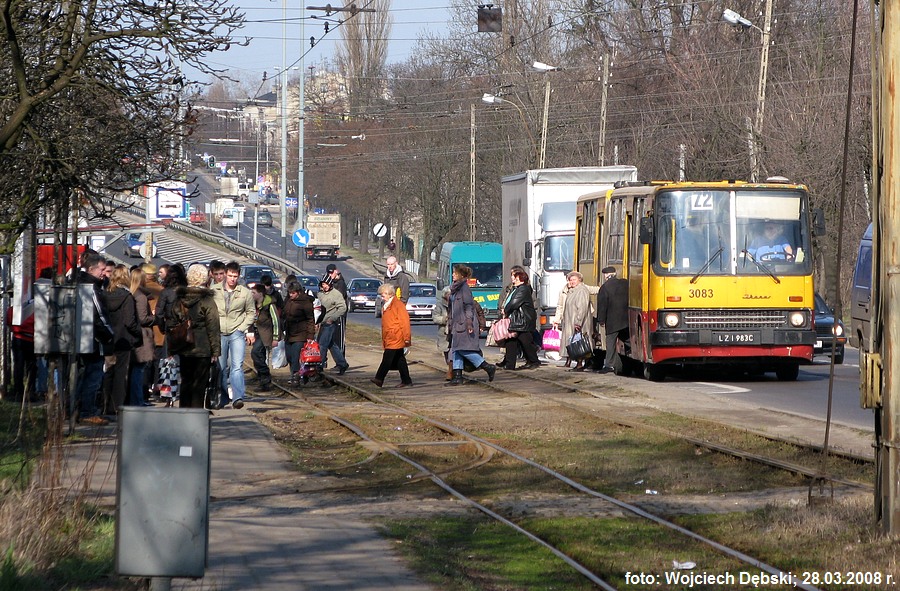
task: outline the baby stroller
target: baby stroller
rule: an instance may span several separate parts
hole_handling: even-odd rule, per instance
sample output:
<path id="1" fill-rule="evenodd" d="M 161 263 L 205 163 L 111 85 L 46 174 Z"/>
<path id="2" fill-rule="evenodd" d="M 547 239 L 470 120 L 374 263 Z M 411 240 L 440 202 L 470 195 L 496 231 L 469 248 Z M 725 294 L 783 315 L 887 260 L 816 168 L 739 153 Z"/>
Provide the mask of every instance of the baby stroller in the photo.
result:
<path id="1" fill-rule="evenodd" d="M 319 345 L 315 340 L 309 339 L 301 349 L 300 356 L 301 367 L 296 376 L 301 384 L 306 384 L 311 381 L 317 381 L 321 380 L 324 374 L 323 359 Z"/>

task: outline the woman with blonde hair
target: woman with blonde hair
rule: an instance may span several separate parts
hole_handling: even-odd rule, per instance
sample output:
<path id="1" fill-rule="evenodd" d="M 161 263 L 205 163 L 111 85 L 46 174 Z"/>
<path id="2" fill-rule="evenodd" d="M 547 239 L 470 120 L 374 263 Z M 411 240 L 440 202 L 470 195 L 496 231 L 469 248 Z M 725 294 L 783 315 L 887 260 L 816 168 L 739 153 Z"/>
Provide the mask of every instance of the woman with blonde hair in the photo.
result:
<path id="1" fill-rule="evenodd" d="M 145 401 L 144 390 L 144 375 L 149 363 L 153 362 L 155 346 L 153 328 L 155 321 L 148 299 L 149 291 L 145 286 L 146 281 L 145 274 L 140 266 L 131 270 L 131 281 L 129 290 L 135 300 L 137 320 L 142 332 L 142 341 L 133 349 L 129 380 L 129 406 L 150 406 L 150 403 Z"/>
<path id="2" fill-rule="evenodd" d="M 206 391 L 210 378 L 210 374 L 221 353 L 220 320 L 218 309 L 213 296 L 213 291 L 205 286 L 209 273 L 203 264 L 192 264 L 187 271 L 186 278 L 187 285 L 176 287 L 175 298 L 170 315 L 172 319 L 179 321 L 183 320 L 182 311 L 190 318 L 193 335 L 193 343 L 175 351 L 170 349 L 170 353 L 179 355 L 181 377 L 179 407 L 184 408 L 204 408 Z"/>
<path id="3" fill-rule="evenodd" d="M 113 331 L 113 341 L 110 347 L 105 353 L 113 364 L 107 372 L 108 379 L 106 392 L 112 405 L 107 411 L 113 413 L 123 406 L 128 390 L 128 381 L 131 358 L 134 348 L 142 343 L 143 334 L 138 322 L 135 299 L 130 290 L 131 274 L 125 265 L 120 264 L 115 266 L 109 278 L 109 284 L 103 294 L 109 323 Z"/>

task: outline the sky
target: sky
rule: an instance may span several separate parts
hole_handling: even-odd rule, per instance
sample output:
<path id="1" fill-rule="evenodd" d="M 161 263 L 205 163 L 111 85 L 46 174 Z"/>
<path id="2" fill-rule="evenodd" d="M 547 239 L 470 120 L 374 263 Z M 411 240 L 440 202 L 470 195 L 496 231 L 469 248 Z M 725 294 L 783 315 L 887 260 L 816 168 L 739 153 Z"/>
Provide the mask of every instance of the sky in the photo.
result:
<path id="1" fill-rule="evenodd" d="M 301 50 L 309 50 L 304 59 L 306 68 L 312 65 L 320 67 L 334 58 L 336 48 L 341 38 L 333 20 L 345 17 L 347 13 L 336 13 L 329 24 L 330 32 L 325 35 L 324 20 L 311 18 L 326 16 L 322 10 L 307 10 L 303 34 L 304 38 L 301 43 L 301 2 L 304 7 L 342 4 L 341 0 L 235 0 L 235 4 L 246 16 L 246 26 L 234 36 L 252 38 L 248 47 L 231 47 L 228 51 L 211 54 L 206 62 L 214 68 L 230 70 L 232 77 L 248 82 L 261 79 L 264 71 L 270 80 L 282 66 L 283 47 L 287 47 L 285 62 L 289 68 L 298 66 Z M 449 0 L 392 0 L 393 25 L 388 50 L 388 63 L 400 62 L 409 57 L 419 35 L 427 31 L 439 34 L 445 30 L 450 17 Z M 310 50 L 309 37 L 317 37 L 316 46 Z M 355 0 L 358 6 L 365 6 L 367 0 Z M 284 33 L 283 22 L 287 22 L 287 33 Z"/>

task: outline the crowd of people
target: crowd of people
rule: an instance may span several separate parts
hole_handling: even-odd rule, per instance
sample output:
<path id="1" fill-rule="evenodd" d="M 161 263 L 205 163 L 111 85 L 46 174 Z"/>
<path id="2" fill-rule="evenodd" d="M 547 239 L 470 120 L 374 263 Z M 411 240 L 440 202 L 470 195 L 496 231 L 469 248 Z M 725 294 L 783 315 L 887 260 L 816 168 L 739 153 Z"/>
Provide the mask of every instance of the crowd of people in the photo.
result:
<path id="1" fill-rule="evenodd" d="M 92 348 L 77 355 L 79 374 L 70 409 L 83 423 L 106 425 L 122 406 L 141 406 L 160 402 L 185 408 L 242 409 L 247 390 L 243 365 L 248 347 L 258 392 L 272 391 L 272 352 L 279 347 L 290 367 L 289 387 L 301 385 L 301 350 L 310 342 L 317 343 L 323 369 L 330 354 L 336 375 L 343 375 L 350 367 L 345 355 L 347 285 L 336 265 L 328 264 L 317 293 L 303 287 L 295 275 L 286 276 L 284 295 L 274 287 L 272 276 L 264 275 L 251 288 L 240 283 L 240 263 L 213 261 L 208 265 L 148 264 L 125 267 L 89 249 L 82 254 L 74 281 L 92 288 Z M 480 337 L 485 324 L 484 315 L 469 286 L 472 269 L 459 264 L 452 270 L 452 282 L 438 297 L 432 320 L 439 325 L 438 345 L 447 363 L 447 386 L 463 385 L 463 371 L 483 370 L 491 382 L 498 370 L 530 370 L 541 366 L 533 288 L 523 267 L 513 267 L 497 306 L 509 334 L 497 342 L 505 354 L 496 366 L 486 360 L 481 350 Z M 579 272 L 569 272 L 552 325 L 560 333 L 560 351 L 573 371 L 584 371 L 600 339 L 594 325 L 604 326 L 607 347 L 602 372 L 622 372 L 622 362 L 616 350 L 628 344 L 626 281 L 616 278 L 616 269 L 605 267 L 603 287 L 587 286 Z M 383 359 L 371 382 L 381 388 L 390 370 L 399 371 L 401 387 L 413 385 L 405 357 L 412 343 L 410 318 L 405 305 L 409 295 L 409 278 L 393 255 L 388 257 L 382 285 L 378 290 L 382 327 Z M 31 384 L 38 398 L 47 392 L 46 362 L 34 356 L 33 315 L 31 320 L 13 328 L 14 384 Z M 574 355 L 565 348 L 575 338 L 585 341 L 586 354 Z M 52 269 L 44 269 L 38 282 L 51 282 Z M 520 355 L 526 363 L 517 367 Z"/>
<path id="2" fill-rule="evenodd" d="M 89 344 L 77 354 L 78 378 L 67 408 L 81 423 L 107 425 L 122 406 L 148 406 L 159 403 L 183 408 L 242 409 L 247 390 L 243 366 L 247 349 L 256 372 L 257 392 L 272 391 L 271 358 L 274 347 L 283 346 L 291 366 L 293 385 L 298 369 L 300 347 L 313 340 L 325 355 L 331 354 L 338 375 L 350 368 L 345 358 L 346 284 L 335 264 L 329 265 L 317 292 L 302 288 L 295 275 L 286 277 L 286 297 L 273 286 L 273 277 L 266 275 L 250 288 L 240 282 L 240 263 L 213 261 L 208 265 L 146 264 L 129 267 L 107 259 L 91 249 L 85 249 L 74 272 L 74 283 L 90 286 Z M 25 322 L 15 325 L 13 397 L 22 398 L 26 385 L 35 401 L 47 394 L 47 366 L 44 357 L 34 355 L 34 316 L 31 310 Z M 42 270 L 39 282 L 52 283 L 52 268 Z"/>

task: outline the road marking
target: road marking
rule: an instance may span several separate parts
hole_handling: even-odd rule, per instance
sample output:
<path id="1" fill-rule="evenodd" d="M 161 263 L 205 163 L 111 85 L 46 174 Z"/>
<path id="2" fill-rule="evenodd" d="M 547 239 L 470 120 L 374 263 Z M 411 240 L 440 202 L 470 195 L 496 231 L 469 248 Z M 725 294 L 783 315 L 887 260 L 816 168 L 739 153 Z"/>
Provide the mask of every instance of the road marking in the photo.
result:
<path id="1" fill-rule="evenodd" d="M 702 382 L 689 382 L 684 385 L 689 389 L 705 394 L 734 394 L 750 392 L 750 389 L 737 386 L 726 385 L 726 384 Z"/>

